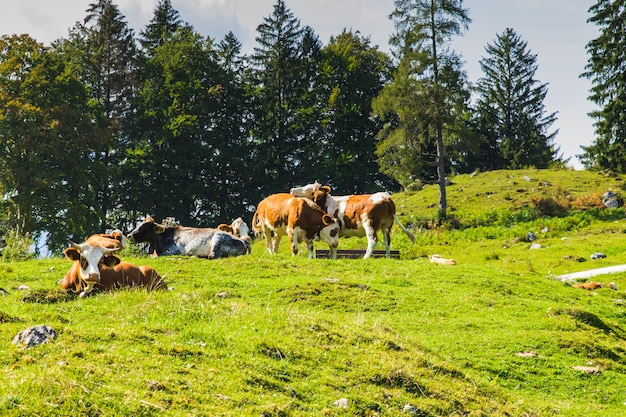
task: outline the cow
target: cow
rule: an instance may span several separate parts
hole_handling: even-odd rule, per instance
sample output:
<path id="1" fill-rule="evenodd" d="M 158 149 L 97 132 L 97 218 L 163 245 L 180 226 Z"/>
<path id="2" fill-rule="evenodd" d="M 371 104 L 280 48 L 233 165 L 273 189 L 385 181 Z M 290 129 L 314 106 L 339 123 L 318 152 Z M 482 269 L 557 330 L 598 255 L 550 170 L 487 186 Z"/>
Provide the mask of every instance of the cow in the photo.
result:
<path id="1" fill-rule="evenodd" d="M 167 286 L 160 275 L 149 266 L 139 266 L 126 262 L 121 262 L 119 257 L 114 254 L 120 248 L 107 248 L 86 243 L 78 244 L 70 242 L 71 246 L 65 250 L 64 254 L 73 264 L 61 282 L 61 287 L 66 290 L 70 290 L 84 297 L 92 292 L 94 288 L 101 290 L 110 290 L 123 287 L 144 287 L 150 290 L 167 289 Z"/>
<path id="2" fill-rule="evenodd" d="M 171 226 L 164 226 L 156 222 L 152 217 L 148 215 L 139 226 L 129 233 L 127 237 L 130 242 L 135 243 L 149 242 L 153 251 L 152 256 L 173 255 L 195 256 L 204 258 L 213 259 L 243 255 L 251 252 L 251 244 L 249 240 L 244 240 L 225 232 L 212 228 L 196 228 L 177 225 Z"/>
<path id="3" fill-rule="evenodd" d="M 308 255 L 309 259 L 314 259 L 314 249 L 313 240 L 317 237 L 322 241 L 329 244 L 331 259 L 336 259 L 337 253 L 339 226 L 338 222 L 330 216 L 311 200 L 296 198 L 286 193 L 272 194 L 260 202 L 253 217 L 252 224 L 253 229 L 257 235 L 263 235 L 268 251 L 272 254 L 276 253 L 282 236 L 288 236 L 293 257 L 298 253 L 298 246 L 304 239 L 308 248 Z"/>
<path id="4" fill-rule="evenodd" d="M 389 194 L 385 192 L 380 192 L 373 194 L 337 196 L 330 196 L 331 187 L 325 185 L 321 186 L 317 182 L 306 186 L 291 188 L 290 194 L 297 197 L 305 197 L 311 199 L 332 217 L 337 218 L 341 226 L 340 237 L 356 236 L 361 237 L 366 236 L 368 245 L 364 258 L 371 257 L 378 239 L 378 231 L 382 229 L 387 258 L 390 258 L 390 232 L 394 222 L 405 232 L 411 241 L 415 243 L 415 237 L 400 221 L 396 214 L 395 204 Z"/>
<path id="5" fill-rule="evenodd" d="M 226 224 L 221 224 L 217 226 L 217 229 L 231 234 L 244 240 L 250 241 L 249 231 L 250 231 L 248 226 L 243 219 L 240 217 L 233 221 L 230 225 Z"/>
<path id="6" fill-rule="evenodd" d="M 99 246 L 112 249 L 114 248 L 121 249 L 125 247 L 125 243 L 126 239 L 121 230 L 117 229 L 110 233 L 104 234 L 94 234 L 88 237 L 85 242 L 91 245 L 95 246 Z"/>

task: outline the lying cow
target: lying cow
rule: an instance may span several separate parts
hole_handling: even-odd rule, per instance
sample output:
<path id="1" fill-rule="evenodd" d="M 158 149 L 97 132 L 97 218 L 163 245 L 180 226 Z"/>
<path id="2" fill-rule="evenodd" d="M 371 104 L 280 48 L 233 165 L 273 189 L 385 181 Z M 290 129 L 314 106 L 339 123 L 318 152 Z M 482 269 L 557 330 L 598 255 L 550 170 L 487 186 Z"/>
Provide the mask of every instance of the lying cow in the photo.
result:
<path id="1" fill-rule="evenodd" d="M 330 215 L 337 218 L 341 227 L 340 236 L 344 237 L 355 236 L 360 237 L 367 236 L 368 246 L 364 258 L 371 257 L 378 238 L 378 231 L 382 229 L 387 258 L 390 258 L 390 232 L 394 222 L 405 232 L 411 241 L 415 241 L 414 236 L 400 221 L 396 215 L 395 204 L 388 193 L 384 192 L 362 195 L 330 196 L 331 187 L 327 186 L 321 186 L 317 182 L 301 187 L 292 188 L 290 194 L 297 197 L 305 197 L 311 199 Z"/>
<path id="2" fill-rule="evenodd" d="M 314 258 L 314 249 L 313 240 L 317 237 L 329 245 L 331 259 L 336 259 L 336 255 L 338 243 L 339 224 L 311 200 L 295 198 L 288 194 L 284 193 L 271 195 L 259 203 L 252 221 L 253 229 L 256 234 L 263 236 L 270 254 L 276 254 L 282 236 L 288 235 L 292 254 L 296 255 L 298 251 L 298 245 L 304 240 L 308 246 L 308 258 Z"/>
<path id="3" fill-rule="evenodd" d="M 249 231 L 250 231 L 248 226 L 243 219 L 240 217 L 233 221 L 230 225 L 226 224 L 221 224 L 217 226 L 217 229 L 231 234 L 244 240 L 250 241 Z"/>
<path id="4" fill-rule="evenodd" d="M 91 245 L 96 246 L 100 246 L 105 248 L 116 249 L 121 249 L 125 247 L 125 238 L 121 230 L 115 229 L 111 233 L 103 234 L 95 234 L 88 237 L 85 242 Z"/>
<path id="5" fill-rule="evenodd" d="M 163 226 L 157 222 L 149 215 L 136 229 L 129 233 L 128 238 L 130 242 L 136 243 L 149 242 L 154 252 L 150 255 L 154 257 L 165 255 L 181 255 L 194 256 L 212 259 L 243 255 L 251 252 L 251 244 L 249 240 L 244 240 L 225 232 L 210 228 L 200 228 L 184 227 L 179 225 L 171 226 Z"/>
<path id="6" fill-rule="evenodd" d="M 74 263 L 61 282 L 61 287 L 66 290 L 70 290 L 79 294 L 83 297 L 92 292 L 94 288 L 101 290 L 110 290 L 123 287 L 144 287 L 150 290 L 161 289 L 168 289 L 162 278 L 155 270 L 148 266 L 137 266 L 131 263 L 121 261 L 114 253 L 119 248 L 107 248 L 91 245 L 87 243 L 78 244 L 71 242 L 71 246 L 64 251 L 65 257 Z"/>

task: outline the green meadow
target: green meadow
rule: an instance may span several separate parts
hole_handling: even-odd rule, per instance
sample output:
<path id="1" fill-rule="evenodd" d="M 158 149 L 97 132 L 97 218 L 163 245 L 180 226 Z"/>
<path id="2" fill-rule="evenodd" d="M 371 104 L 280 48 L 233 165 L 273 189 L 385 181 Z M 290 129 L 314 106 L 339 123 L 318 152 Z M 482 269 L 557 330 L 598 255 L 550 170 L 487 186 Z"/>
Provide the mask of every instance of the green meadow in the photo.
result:
<path id="1" fill-rule="evenodd" d="M 556 279 L 557 275 L 626 263 L 626 214 L 623 208 L 604 209 L 600 198 L 607 190 L 626 195 L 626 181 L 621 177 L 588 172 L 531 169 L 519 171 L 500 171 L 453 177 L 448 188 L 448 221 L 436 226 L 438 186 L 426 185 L 421 190 L 394 194 L 398 214 L 417 236 L 414 244 L 395 226 L 391 248 L 400 250 L 401 259 L 309 260 L 303 244 L 297 257 L 292 257 L 285 238 L 276 256 L 269 256 L 262 242 L 254 242 L 252 255 L 218 260 L 176 257 L 150 258 L 130 249 L 121 253 L 123 260 L 154 266 L 171 288 L 167 291 L 123 290 L 81 298 L 62 292 L 57 283 L 71 265 L 62 257 L 18 262 L 0 261 L 0 286 L 9 292 L 0 298 L 0 416 L 459 416 L 626 416 L 626 273 L 594 276 L 591 281 L 616 284 L 617 289 L 582 290 Z M 40 324 L 50 326 L 58 332 L 57 340 L 26 350 L 12 344 L 13 337 L 22 330 Z M 365 248 L 365 239 L 350 238 L 340 242 L 340 248 Z M 456 265 L 435 265 L 428 260 L 433 253 L 456 260 Z M 607 257 L 591 259 L 598 252 Z"/>

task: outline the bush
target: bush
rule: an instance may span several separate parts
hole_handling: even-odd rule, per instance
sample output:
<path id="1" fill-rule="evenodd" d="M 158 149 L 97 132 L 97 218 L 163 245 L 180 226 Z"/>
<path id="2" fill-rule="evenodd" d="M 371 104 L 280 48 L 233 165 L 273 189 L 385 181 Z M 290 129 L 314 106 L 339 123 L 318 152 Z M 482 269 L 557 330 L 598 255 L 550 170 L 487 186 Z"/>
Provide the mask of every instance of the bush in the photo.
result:
<path id="1" fill-rule="evenodd" d="M 1 250 L 1 255 L 4 260 L 9 261 L 23 261 L 35 258 L 36 255 L 32 249 L 35 244 L 35 240 L 31 238 L 29 234 L 23 235 L 20 233 L 13 230 L 8 230 L 4 238 L 4 245 Z"/>

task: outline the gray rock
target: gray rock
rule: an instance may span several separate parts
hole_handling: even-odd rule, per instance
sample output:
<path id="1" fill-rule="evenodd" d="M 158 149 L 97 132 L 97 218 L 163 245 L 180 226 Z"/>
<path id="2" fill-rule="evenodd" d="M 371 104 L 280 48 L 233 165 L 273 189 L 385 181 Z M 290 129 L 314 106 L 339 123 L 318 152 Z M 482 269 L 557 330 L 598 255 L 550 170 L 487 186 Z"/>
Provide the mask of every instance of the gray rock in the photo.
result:
<path id="1" fill-rule="evenodd" d="M 41 325 L 35 326 L 22 331 L 15 336 L 12 342 L 15 345 L 25 348 L 30 348 L 57 338 L 57 334 L 55 330 L 45 325 Z"/>

